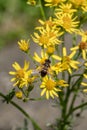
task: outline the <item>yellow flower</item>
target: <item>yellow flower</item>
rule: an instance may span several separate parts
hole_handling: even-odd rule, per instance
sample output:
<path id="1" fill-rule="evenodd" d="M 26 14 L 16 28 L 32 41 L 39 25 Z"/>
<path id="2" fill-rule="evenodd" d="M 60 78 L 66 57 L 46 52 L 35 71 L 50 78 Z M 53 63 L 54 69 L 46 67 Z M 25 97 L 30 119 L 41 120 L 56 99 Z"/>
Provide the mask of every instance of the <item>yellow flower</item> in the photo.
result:
<path id="1" fill-rule="evenodd" d="M 82 52 L 82 56 L 84 60 L 85 59 L 86 61 L 87 57 L 86 54 L 87 56 L 87 42 L 82 42 L 84 41 L 81 42 L 76 46 L 70 49 L 73 51 L 74 51 L 78 50 Z"/>
<path id="2" fill-rule="evenodd" d="M 45 61 L 45 60 L 49 58 L 48 57 L 47 53 L 46 53 L 43 51 L 41 51 L 41 56 L 40 58 L 36 52 L 34 53 L 34 57 L 33 57 L 35 61 L 36 61 L 42 65 Z"/>
<path id="3" fill-rule="evenodd" d="M 51 29 L 54 25 L 55 27 L 55 24 L 53 20 L 52 21 L 52 17 L 49 17 L 49 19 L 45 21 L 44 21 L 40 19 L 39 18 L 39 23 L 44 27 L 49 26 Z M 40 27 L 36 27 L 36 29 L 42 28 Z"/>
<path id="4" fill-rule="evenodd" d="M 33 75 L 33 70 L 32 72 L 30 71 L 31 72 L 27 74 L 29 75 L 22 79 L 21 87 L 22 86 L 26 86 L 27 87 L 34 82 L 37 77 L 38 76 L 33 76 L 32 73 Z"/>
<path id="5" fill-rule="evenodd" d="M 55 51 L 55 47 L 53 46 L 49 46 L 46 51 L 48 55 L 52 55 Z"/>
<path id="6" fill-rule="evenodd" d="M 36 5 L 36 0 L 28 0 L 27 3 L 27 4 L 32 5 Z"/>
<path id="7" fill-rule="evenodd" d="M 77 8 L 81 7 L 79 8 L 83 8 L 85 6 L 86 8 L 87 4 L 87 0 L 70 0 L 75 7 Z"/>
<path id="8" fill-rule="evenodd" d="M 51 62 L 49 58 L 49 55 L 43 51 L 41 51 L 41 55 L 40 58 L 36 52 L 34 53 L 34 57 L 33 57 L 35 61 L 37 61 L 40 65 L 36 68 L 37 69 L 33 71 L 33 75 L 34 74 L 37 73 L 35 74 L 40 73 L 41 75 L 41 77 L 45 77 L 47 74 L 52 75 L 53 75 L 53 72 L 51 68 Z"/>
<path id="9" fill-rule="evenodd" d="M 56 6 L 62 2 L 66 1 L 64 0 L 45 0 L 45 2 L 48 2 L 44 5 L 47 6 L 51 6 L 49 7 Z"/>
<path id="10" fill-rule="evenodd" d="M 57 75 L 58 73 L 63 71 L 67 69 L 65 65 L 64 67 L 63 63 L 62 65 L 61 62 L 56 63 L 55 65 L 51 66 L 51 70 L 55 72 L 56 72 Z M 55 57 L 54 54 L 53 57 Z"/>
<path id="11" fill-rule="evenodd" d="M 76 22 L 77 16 L 75 17 L 73 17 L 73 14 L 69 14 L 63 13 L 65 14 L 59 14 L 59 15 L 55 13 L 56 17 L 55 19 L 54 19 L 56 24 L 59 26 L 60 26 L 66 30 L 64 31 L 70 32 L 68 33 L 76 32 L 78 29 L 75 28 L 77 27 L 79 23 L 77 20 Z"/>
<path id="12" fill-rule="evenodd" d="M 35 31 L 34 36 L 32 36 L 34 42 L 37 43 L 39 44 L 37 45 L 41 45 L 39 46 L 46 48 L 50 46 L 55 46 L 55 44 L 59 44 L 61 41 L 57 38 L 63 34 L 63 33 L 58 31 L 60 31 L 57 27 L 57 30 L 55 26 L 54 25 L 51 29 L 49 25 L 48 25 L 44 28 L 45 27 L 38 28 L 39 33 L 36 33 Z"/>
<path id="13" fill-rule="evenodd" d="M 17 91 L 19 92 L 16 92 L 15 96 L 19 99 L 23 99 L 22 98 L 23 95 L 21 91 Z"/>
<path id="14" fill-rule="evenodd" d="M 27 62 L 25 61 L 23 69 L 16 61 L 13 65 L 12 63 L 12 65 L 15 70 L 16 71 L 11 71 L 8 73 L 14 76 L 16 76 L 10 80 L 14 82 L 15 80 L 14 86 L 17 86 L 22 88 L 22 87 L 27 84 L 24 84 L 24 81 L 23 80 L 27 78 L 27 80 L 30 75 L 31 75 L 32 71 L 33 70 L 28 70 L 29 68 L 29 62 Z"/>
<path id="15" fill-rule="evenodd" d="M 61 63 L 62 69 L 67 70 L 68 70 L 70 74 L 72 73 L 72 69 L 70 68 L 78 69 L 78 66 L 76 66 L 80 63 L 77 61 L 73 60 L 73 58 L 76 53 L 76 51 L 74 51 L 69 55 L 67 55 L 66 49 L 67 48 L 63 47 L 63 56 L 61 57 L 57 55 L 52 55 L 52 57 L 60 61 L 61 61 Z M 56 68 L 55 67 L 55 69 L 56 69 Z"/>
<path id="16" fill-rule="evenodd" d="M 61 14 L 68 14 L 76 12 L 77 10 L 72 8 L 72 4 L 70 3 L 65 3 L 67 4 L 64 3 L 60 3 L 62 4 L 58 6 L 60 7 L 55 10 L 56 11 L 56 15 Z"/>
<path id="17" fill-rule="evenodd" d="M 27 40 L 27 42 L 24 40 L 20 40 L 18 43 L 20 50 L 25 51 L 23 52 L 28 52 L 29 50 L 29 44 Z"/>
<path id="18" fill-rule="evenodd" d="M 41 83 L 40 88 L 42 89 L 41 96 L 43 96 L 46 92 L 46 99 L 49 99 L 50 95 L 53 99 L 55 95 L 57 97 L 58 97 L 58 93 L 56 92 L 61 91 L 60 89 L 56 87 L 57 85 L 55 81 L 53 79 L 49 78 L 47 77 L 49 76 L 45 76 L 42 81 L 42 85 Z"/>

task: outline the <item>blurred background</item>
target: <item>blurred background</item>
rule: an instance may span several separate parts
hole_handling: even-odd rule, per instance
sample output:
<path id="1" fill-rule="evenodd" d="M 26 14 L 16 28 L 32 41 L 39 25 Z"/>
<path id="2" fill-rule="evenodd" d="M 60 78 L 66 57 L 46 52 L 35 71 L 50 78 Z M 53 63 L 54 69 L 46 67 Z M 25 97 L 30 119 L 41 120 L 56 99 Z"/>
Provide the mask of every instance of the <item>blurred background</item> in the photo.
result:
<path id="1" fill-rule="evenodd" d="M 28 6 L 30 5 L 26 4 L 27 0 L 0 0 L 0 47 L 1 49 L 4 45 L 8 44 L 12 43 L 11 44 L 16 41 L 22 37 L 23 38 L 27 38 L 29 37 L 29 33 L 31 33 L 32 29 L 35 29 L 33 28 L 37 25 L 34 25 L 38 22 L 34 22 L 40 17 L 39 9 L 32 6 Z"/>
<path id="2" fill-rule="evenodd" d="M 12 62 L 13 64 L 16 60 L 20 65 L 24 64 L 24 59 L 28 59 L 28 57 L 18 49 L 18 47 L 17 42 L 21 39 L 29 39 L 31 34 L 33 33 L 34 29 L 38 23 L 38 19 L 42 17 L 41 16 L 39 8 L 36 8 L 27 4 L 26 5 L 27 0 L 0 0 L 0 91 L 4 93 L 4 94 L 8 93 L 11 88 L 12 88 L 12 84 L 10 81 L 11 78 L 8 73 L 9 73 L 10 70 L 12 70 Z M 37 123 L 39 124 L 42 129 L 43 130 L 51 130 L 47 128 L 47 125 L 50 123 L 54 123 L 57 117 L 59 117 L 60 113 L 58 108 L 56 107 L 52 107 L 54 106 L 54 102 L 52 100 L 46 101 L 38 101 L 34 102 L 30 101 L 28 103 L 24 103 L 21 101 L 16 100 L 18 99 L 14 99 L 18 104 L 24 108 L 24 110 L 28 112 L 30 116 L 34 118 Z M 30 122 L 26 123 L 25 118 L 19 111 L 10 104 L 7 104 L 2 102 L 2 98 L 0 96 L 0 130 L 33 130 L 32 126 Z M 87 129 L 86 119 L 83 115 L 82 118 L 77 120 L 76 126 L 74 130 L 80 130 L 84 129 L 85 130 Z M 40 90 L 38 86 L 32 93 L 32 97 L 39 97 L 40 95 Z M 33 53 L 35 51 L 39 51 L 37 47 L 32 43 L 31 44 L 31 53 Z M 70 43 L 70 39 L 67 38 L 69 37 L 66 37 L 67 41 L 67 43 Z M 46 13 L 47 16 L 49 13 L 47 9 L 45 9 Z M 87 115 L 87 113 L 84 113 L 84 115 Z M 24 127 L 27 126 L 27 128 Z M 80 124 L 81 122 L 81 126 Z"/>

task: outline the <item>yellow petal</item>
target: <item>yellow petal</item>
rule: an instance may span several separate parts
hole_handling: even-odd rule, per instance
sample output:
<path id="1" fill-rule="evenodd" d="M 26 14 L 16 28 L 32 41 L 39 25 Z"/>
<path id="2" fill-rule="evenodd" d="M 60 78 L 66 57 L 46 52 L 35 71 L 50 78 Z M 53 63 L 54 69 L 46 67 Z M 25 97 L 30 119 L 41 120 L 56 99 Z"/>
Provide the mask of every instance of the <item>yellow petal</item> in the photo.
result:
<path id="1" fill-rule="evenodd" d="M 83 74 L 83 75 L 87 80 L 87 74 Z"/>
<path id="2" fill-rule="evenodd" d="M 76 46 L 70 49 L 71 51 L 75 51 L 79 49 L 79 46 Z"/>
<path id="3" fill-rule="evenodd" d="M 42 97 L 46 91 L 46 88 L 42 90 L 41 95 Z"/>
<path id="4" fill-rule="evenodd" d="M 54 97 L 54 96 L 52 92 L 53 91 L 50 91 L 50 95 L 53 99 Z"/>
<path id="5" fill-rule="evenodd" d="M 85 50 L 82 50 L 82 53 L 83 59 L 86 59 L 86 54 Z"/>
<path id="6" fill-rule="evenodd" d="M 57 60 L 61 60 L 61 57 L 57 55 L 52 55 L 53 58 Z"/>
<path id="7" fill-rule="evenodd" d="M 87 86 L 87 83 L 82 82 L 81 85 L 86 86 Z"/>
<path id="8" fill-rule="evenodd" d="M 76 51 L 73 51 L 69 56 L 70 59 L 73 58 L 74 54 L 75 56 Z"/>
<path id="9" fill-rule="evenodd" d="M 83 92 L 87 92 L 87 89 L 84 89 Z"/>
<path id="10" fill-rule="evenodd" d="M 46 98 L 49 99 L 49 93 L 50 92 L 46 91 Z"/>
<path id="11" fill-rule="evenodd" d="M 21 68 L 19 64 L 16 62 L 13 64 L 12 65 L 15 70 L 19 70 Z"/>
<path id="12" fill-rule="evenodd" d="M 63 47 L 63 56 L 66 56 L 67 54 L 66 49 L 67 48 Z"/>
<path id="13" fill-rule="evenodd" d="M 41 59 L 37 54 L 35 51 L 34 56 L 33 58 L 38 62 L 42 61 L 41 60 Z"/>

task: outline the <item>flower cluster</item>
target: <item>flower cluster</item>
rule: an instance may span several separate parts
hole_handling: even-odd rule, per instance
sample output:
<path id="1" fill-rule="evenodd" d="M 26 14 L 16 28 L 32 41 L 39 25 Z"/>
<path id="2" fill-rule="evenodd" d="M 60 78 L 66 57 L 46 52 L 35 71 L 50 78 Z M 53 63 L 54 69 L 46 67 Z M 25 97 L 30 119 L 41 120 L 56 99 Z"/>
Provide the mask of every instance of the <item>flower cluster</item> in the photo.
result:
<path id="1" fill-rule="evenodd" d="M 82 86 L 87 86 L 87 83 L 83 82 L 82 80 L 84 77 L 87 78 L 86 68 L 87 64 L 86 65 L 87 57 L 87 31 L 86 31 L 81 28 L 84 22 L 84 17 L 83 17 L 87 12 L 87 0 L 44 0 L 45 5 L 43 6 L 47 6 L 51 8 L 54 8 L 53 17 L 49 15 L 49 18 L 44 20 L 40 19 L 39 20 L 39 25 L 35 28 L 35 32 L 31 35 L 31 38 L 35 44 L 39 47 L 41 51 L 40 53 L 34 52 L 33 56 L 31 56 L 30 51 L 30 40 L 26 41 L 25 40 L 21 40 L 18 44 L 20 49 L 31 57 L 35 65 L 35 68 L 31 69 L 30 69 L 29 65 L 29 61 L 25 61 L 24 63 L 24 67 L 23 68 L 16 62 L 12 65 L 15 70 L 8 73 L 14 76 L 11 81 L 14 81 L 14 86 L 17 86 L 18 90 L 16 93 L 16 97 L 19 98 L 24 99 L 29 98 L 29 94 L 34 87 L 36 82 L 39 82 L 40 84 L 39 88 L 41 89 L 41 96 L 46 95 L 46 99 L 57 97 L 58 97 L 61 92 L 64 91 L 65 88 L 70 87 L 69 78 L 68 81 L 65 75 L 70 75 L 70 77 L 75 74 L 83 67 L 84 69 L 83 74 L 84 72 L 83 77 L 81 81 Z M 70 50 L 65 43 L 64 38 L 66 34 L 74 36 L 73 41 L 72 40 L 70 44 L 71 46 Z M 28 0 L 28 4 L 32 4 L 35 6 L 39 3 L 34 0 Z M 78 42 L 80 43 L 75 42 L 76 37 L 78 36 L 82 39 Z M 87 92 L 87 89 L 83 90 Z"/>

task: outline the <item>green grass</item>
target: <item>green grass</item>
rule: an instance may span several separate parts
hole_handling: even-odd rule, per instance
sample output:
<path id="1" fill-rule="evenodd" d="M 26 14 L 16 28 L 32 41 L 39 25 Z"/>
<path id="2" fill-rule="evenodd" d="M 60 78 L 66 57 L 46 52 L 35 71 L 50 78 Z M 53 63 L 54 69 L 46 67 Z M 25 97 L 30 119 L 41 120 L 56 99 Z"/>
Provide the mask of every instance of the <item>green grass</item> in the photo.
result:
<path id="1" fill-rule="evenodd" d="M 29 6 L 26 2 L 28 1 L 26 0 L 0 0 L 0 49 L 5 45 L 8 43 L 13 43 L 13 41 L 14 41 L 21 38 L 28 38 L 30 33 L 31 33 L 35 26 L 36 26 L 38 18 L 40 18 L 40 13 L 39 9 L 32 6 Z"/>

